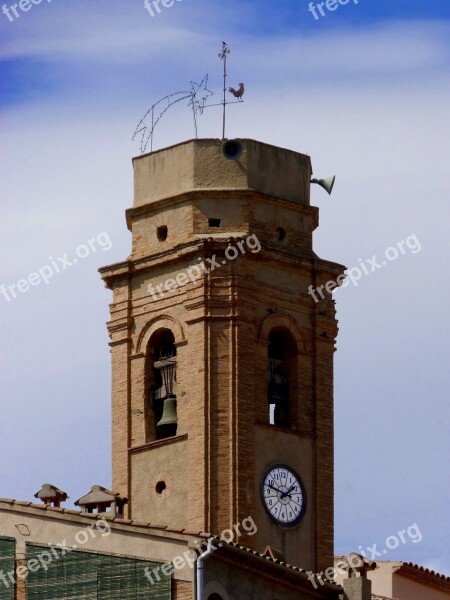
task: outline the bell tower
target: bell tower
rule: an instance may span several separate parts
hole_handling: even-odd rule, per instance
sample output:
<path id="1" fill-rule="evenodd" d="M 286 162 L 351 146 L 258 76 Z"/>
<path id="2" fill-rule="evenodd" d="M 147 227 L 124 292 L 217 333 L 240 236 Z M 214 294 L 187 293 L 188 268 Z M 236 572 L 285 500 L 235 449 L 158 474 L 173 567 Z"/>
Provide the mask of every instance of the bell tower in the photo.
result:
<path id="1" fill-rule="evenodd" d="M 113 290 L 109 328 L 112 359 L 112 424 L 113 490 L 128 498 L 128 518 L 157 525 L 220 534 L 251 516 L 258 530 L 250 538 L 242 528 L 235 541 L 262 552 L 269 545 L 283 553 L 287 562 L 315 572 L 333 565 L 333 359 L 338 326 L 329 284 L 319 296 L 308 292 L 341 276 L 344 266 L 318 258 L 312 248 L 312 233 L 318 225 L 318 208 L 310 206 L 311 163 L 308 156 L 248 139 L 239 140 L 235 160 L 225 157 L 220 139 L 197 139 L 134 158 L 134 203 L 125 216 L 132 235 L 132 252 L 126 260 L 100 269 L 105 285 Z"/>

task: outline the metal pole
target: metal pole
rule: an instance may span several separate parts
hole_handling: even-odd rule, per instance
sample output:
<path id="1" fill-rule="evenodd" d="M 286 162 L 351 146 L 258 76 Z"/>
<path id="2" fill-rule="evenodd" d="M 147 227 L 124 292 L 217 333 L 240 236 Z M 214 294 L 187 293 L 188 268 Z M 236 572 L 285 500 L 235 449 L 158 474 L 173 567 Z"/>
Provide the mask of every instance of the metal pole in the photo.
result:
<path id="1" fill-rule="evenodd" d="M 152 118 L 151 135 L 151 153 L 153 150 L 153 138 L 154 120 L 154 106 L 152 106 L 152 110 L 151 112 Z"/>
<path id="2" fill-rule="evenodd" d="M 222 139 L 225 139 L 226 113 L 226 80 L 227 74 L 226 67 L 227 55 L 225 52 L 224 59 L 224 76 L 223 101 L 223 130 Z"/>
<path id="3" fill-rule="evenodd" d="M 195 138 L 198 139 L 197 119 L 196 118 L 196 92 L 194 91 L 194 87 L 191 81 L 191 99 L 193 115 L 194 126 L 195 134 Z"/>

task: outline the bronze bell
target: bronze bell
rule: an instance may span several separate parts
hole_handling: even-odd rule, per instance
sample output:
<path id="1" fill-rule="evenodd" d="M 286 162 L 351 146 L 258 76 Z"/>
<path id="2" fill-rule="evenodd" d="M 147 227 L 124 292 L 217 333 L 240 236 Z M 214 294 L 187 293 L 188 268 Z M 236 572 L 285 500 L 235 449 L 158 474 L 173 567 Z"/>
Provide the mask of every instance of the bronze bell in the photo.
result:
<path id="1" fill-rule="evenodd" d="M 167 437 L 171 436 L 176 435 L 177 425 L 176 396 L 168 396 L 164 401 L 163 411 L 161 419 L 157 422 L 158 433 L 158 437 Z"/>

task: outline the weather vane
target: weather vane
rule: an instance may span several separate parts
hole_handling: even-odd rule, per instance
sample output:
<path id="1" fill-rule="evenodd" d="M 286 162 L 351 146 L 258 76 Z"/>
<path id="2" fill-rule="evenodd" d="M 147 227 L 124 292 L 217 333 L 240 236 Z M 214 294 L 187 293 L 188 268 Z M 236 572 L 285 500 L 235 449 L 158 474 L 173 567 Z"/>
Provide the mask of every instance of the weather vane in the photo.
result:
<path id="1" fill-rule="evenodd" d="M 181 91 L 170 94 L 160 99 L 149 108 L 138 124 L 134 132 L 132 140 L 140 139 L 140 145 L 141 155 L 147 151 L 148 144 L 150 143 L 150 151 L 153 151 L 153 143 L 154 133 L 156 126 L 168 109 L 172 106 L 187 99 L 188 101 L 187 106 L 192 109 L 195 137 L 198 138 L 198 133 L 197 116 L 203 114 L 203 109 L 215 106 L 223 106 L 223 117 L 222 138 L 225 139 L 226 113 L 226 108 L 227 104 L 242 102 L 245 89 L 244 83 L 239 83 L 239 87 L 237 90 L 232 87 L 228 87 L 228 92 L 234 96 L 237 100 L 227 101 L 226 97 L 227 87 L 227 58 L 230 53 L 230 50 L 226 42 L 222 42 L 222 48 L 218 55 L 223 62 L 223 101 L 216 104 L 206 104 L 206 100 L 214 93 L 207 88 L 208 80 L 208 75 L 204 76 L 200 83 L 191 81 L 189 90 Z"/>
<path id="2" fill-rule="evenodd" d="M 226 93 L 227 89 L 226 85 L 227 75 L 227 57 L 230 53 L 230 50 L 227 44 L 223 40 L 222 45 L 222 49 L 217 56 L 223 61 L 223 103 L 222 101 L 223 109 L 223 122 L 222 139 L 226 138 L 225 137 L 226 115 L 226 105 L 230 103 L 226 101 Z M 229 87 L 228 90 L 234 97 L 238 99 L 237 102 L 242 102 L 244 100 L 242 98 L 245 90 L 244 83 L 239 83 L 239 87 L 237 91 L 233 87 Z"/>

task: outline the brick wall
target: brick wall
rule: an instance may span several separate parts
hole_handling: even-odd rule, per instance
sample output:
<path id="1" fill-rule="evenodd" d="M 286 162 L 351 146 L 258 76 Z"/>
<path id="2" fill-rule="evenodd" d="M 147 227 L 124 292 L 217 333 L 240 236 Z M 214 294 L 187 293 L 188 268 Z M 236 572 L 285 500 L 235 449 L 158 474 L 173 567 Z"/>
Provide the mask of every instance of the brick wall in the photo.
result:
<path id="1" fill-rule="evenodd" d="M 172 594 L 173 600 L 192 600 L 193 596 L 193 586 L 192 582 L 187 582 L 173 579 L 172 584 Z"/>
<path id="2" fill-rule="evenodd" d="M 26 600 L 26 578 L 16 577 L 16 591 L 15 600 Z M 19 567 L 26 567 L 26 559 L 16 559 L 16 574 Z"/>
<path id="3" fill-rule="evenodd" d="M 333 302 L 329 296 L 317 306 L 307 292 L 308 287 L 337 276 L 342 271 L 341 266 L 319 260 L 312 250 L 312 233 L 318 222 L 317 209 L 306 204 L 278 199 L 251 190 L 229 189 L 185 193 L 178 198 L 160 199 L 129 213 L 128 218 L 133 236 L 133 253 L 126 262 L 101 270 L 106 283 L 115 290 L 109 326 L 112 341 L 113 395 L 113 489 L 129 496 L 129 516 L 138 505 L 139 519 L 153 523 L 221 534 L 223 530 L 260 511 L 259 483 L 262 476 L 256 430 L 268 420 L 267 383 L 267 347 L 271 327 L 286 327 L 294 337 L 296 345 L 292 430 L 279 433 L 279 439 L 289 438 L 289 443 L 279 443 L 267 460 L 297 464 L 299 454 L 312 444 L 312 451 L 304 453 L 302 469 L 311 480 L 308 508 L 313 526 L 282 535 L 287 561 L 295 563 L 301 546 L 309 546 L 308 563 L 299 566 L 316 571 L 333 565 L 333 357 L 337 327 Z M 155 493 L 150 484 L 156 470 L 164 474 L 160 453 L 151 437 L 153 431 L 145 381 L 146 343 L 158 326 L 172 330 L 177 348 L 177 395 L 178 435 L 188 434 L 184 454 L 185 484 L 176 472 L 175 461 L 166 461 L 167 479 L 186 487 L 168 490 L 165 509 L 158 512 L 148 495 Z M 148 290 L 148 284 L 157 285 L 214 254 L 222 266 L 155 299 Z M 244 239 L 255 232 L 264 249 L 259 253 L 243 252 L 234 261 L 226 260 L 224 252 L 228 245 L 237 246 L 236 235 Z M 264 514 L 259 525 L 264 535 L 243 538 L 239 541 L 263 551 L 274 527 Z M 168 226 L 167 240 L 159 241 L 155 233 L 162 224 Z M 146 460 L 135 461 L 132 474 L 130 457 L 137 447 Z M 221 228 L 209 228 L 208 218 L 221 218 Z M 171 520 L 170 502 L 178 504 Z M 130 481 L 138 481 L 131 498 Z M 286 236 L 281 239 L 276 231 L 282 226 Z"/>

